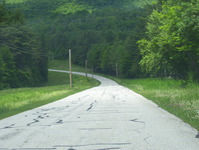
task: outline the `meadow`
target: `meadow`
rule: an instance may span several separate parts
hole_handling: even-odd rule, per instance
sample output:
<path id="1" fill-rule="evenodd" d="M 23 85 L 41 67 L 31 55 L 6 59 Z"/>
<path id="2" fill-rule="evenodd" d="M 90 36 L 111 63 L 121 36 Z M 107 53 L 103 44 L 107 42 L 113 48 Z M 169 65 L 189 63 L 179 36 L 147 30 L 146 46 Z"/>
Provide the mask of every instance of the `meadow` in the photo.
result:
<path id="1" fill-rule="evenodd" d="M 68 60 L 64 61 L 65 60 L 53 60 L 49 61 L 49 67 L 50 69 L 65 70 L 69 71 L 69 67 Z M 83 68 L 83 67 L 72 64 L 72 71 L 79 72 L 85 72 L 85 68 Z M 88 71 L 90 71 L 89 68 Z"/>
<path id="2" fill-rule="evenodd" d="M 49 72 L 48 81 L 48 83 L 43 84 L 39 87 L 27 88 L 23 88 L 9 89 L 0 91 L 0 119 L 2 119 L 16 114 L 21 112 L 41 106 L 68 96 L 75 93 L 79 92 L 92 87 L 99 85 L 99 82 L 90 78 L 88 78 L 83 76 L 73 75 L 73 88 L 70 88 L 69 83 L 69 75 L 65 73 Z M 56 68 L 56 65 L 63 63 L 62 61 L 58 61 L 58 62 L 54 64 L 53 61 L 49 66 L 53 66 L 57 69 L 60 69 L 65 66 L 60 64 L 61 68 Z M 79 67 L 74 67 L 75 71 L 78 71 Z"/>

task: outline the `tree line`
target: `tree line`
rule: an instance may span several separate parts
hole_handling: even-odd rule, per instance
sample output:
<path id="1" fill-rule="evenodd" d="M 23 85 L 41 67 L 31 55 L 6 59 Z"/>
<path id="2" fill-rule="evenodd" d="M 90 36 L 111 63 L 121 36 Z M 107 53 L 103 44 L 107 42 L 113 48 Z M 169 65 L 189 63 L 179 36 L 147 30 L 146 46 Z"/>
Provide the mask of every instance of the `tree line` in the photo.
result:
<path id="1" fill-rule="evenodd" d="M 11 88 L 21 87 L 28 86 L 36 86 L 41 82 L 45 82 L 47 79 L 47 59 L 46 52 L 42 50 L 42 44 L 39 37 L 32 31 L 32 29 L 25 24 L 25 20 L 23 14 L 18 10 L 12 11 L 8 9 L 4 2 L 0 6 L 0 89 Z"/>
<path id="2" fill-rule="evenodd" d="M 144 76 L 141 71 L 139 64 L 141 57 L 138 47 L 137 41 L 142 37 L 145 30 L 145 24 L 147 15 L 152 11 L 148 8 L 144 9 L 135 7 L 130 10 L 126 10 L 118 7 L 117 1 L 115 1 L 117 7 L 113 7 L 113 1 L 110 1 L 112 5 L 107 5 L 103 8 L 101 4 L 99 9 L 95 9 L 95 11 L 91 13 L 84 11 L 78 12 L 74 14 L 70 14 L 66 15 L 64 14 L 56 13 L 51 16 L 51 23 L 47 25 L 44 22 L 43 26 L 40 25 L 41 32 L 45 37 L 44 44 L 49 51 L 49 59 L 66 59 L 68 56 L 68 49 L 72 49 L 73 63 L 79 65 L 84 66 L 85 60 L 88 60 L 89 67 L 93 67 L 94 71 L 102 73 L 111 74 L 111 75 L 115 74 L 116 64 L 118 64 L 119 71 L 120 77 L 132 77 L 136 78 Z M 95 3 L 95 0 L 90 2 Z M 106 4 L 109 2 L 106 0 Z"/>
<path id="3" fill-rule="evenodd" d="M 189 80 L 199 80 L 199 47 L 198 43 L 199 39 L 199 0 L 177 0 L 179 1 L 171 0 L 165 1 L 161 0 L 158 1 L 159 6 L 155 9 L 152 12 L 149 16 L 146 26 L 145 38 L 138 41 L 140 52 L 142 56 L 140 63 L 141 69 L 145 72 L 152 76 L 162 77 L 166 77 L 170 76 L 175 78 Z"/>
<path id="4" fill-rule="evenodd" d="M 58 0 L 51 1 L 47 0 L 29 0 L 22 3 L 8 5 L 9 11 L 5 6 L 1 5 L 0 12 L 1 13 L 0 22 L 1 26 L 0 31 L 0 39 L 1 48 L 0 61 L 3 62 L 0 67 L 1 71 L 1 87 L 15 87 L 27 85 L 33 85 L 38 82 L 47 80 L 47 59 L 68 59 L 68 49 L 72 49 L 72 60 L 74 64 L 85 66 L 85 60 L 88 60 L 88 66 L 96 72 L 114 75 L 116 71 L 116 65 L 117 65 L 120 77 L 129 78 L 156 77 L 171 77 L 179 79 L 199 81 L 199 48 L 197 42 L 199 39 L 199 22 L 198 18 L 199 8 L 198 0 L 181 0 L 177 1 L 171 0 L 159 0 L 152 2 L 148 0 L 144 2 L 140 0 Z M 69 6 L 74 10 L 69 11 Z M 15 78 L 10 78 L 12 73 Z M 17 8 L 21 10 L 11 11 Z"/>
<path id="5" fill-rule="evenodd" d="M 155 3 L 149 4 L 141 8 L 136 6 L 132 9 L 128 10 L 119 7 L 122 2 L 114 1 L 106 1 L 99 3 L 95 1 L 83 1 L 100 8 L 91 13 L 83 11 L 68 15 L 54 14 L 51 24 L 45 29 L 46 39 L 46 45 L 50 51 L 50 58 L 55 59 L 67 59 L 67 49 L 72 49 L 73 55 L 73 63 L 83 66 L 86 59 L 88 59 L 89 66 L 94 68 L 95 71 L 102 73 L 115 74 L 116 64 L 118 64 L 119 73 L 120 77 L 136 78 L 145 77 L 173 77 L 178 79 L 193 80 L 198 80 L 199 75 L 198 64 L 198 32 L 198 0 L 182 0 L 178 1 L 170 0 L 159 0 Z"/>

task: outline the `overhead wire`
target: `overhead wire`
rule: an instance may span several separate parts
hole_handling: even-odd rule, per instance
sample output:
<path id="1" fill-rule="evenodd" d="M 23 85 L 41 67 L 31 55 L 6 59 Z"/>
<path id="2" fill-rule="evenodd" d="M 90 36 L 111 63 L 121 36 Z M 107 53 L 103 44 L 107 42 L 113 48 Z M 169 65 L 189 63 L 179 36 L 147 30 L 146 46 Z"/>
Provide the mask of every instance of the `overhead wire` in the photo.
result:
<path id="1" fill-rule="evenodd" d="M 33 51 L 24 51 L 24 49 L 20 49 L 17 47 L 14 46 L 16 45 L 12 46 L 10 44 L 8 45 L 4 43 L 0 43 L 0 47 L 7 47 L 18 51 L 19 52 L 28 54 L 32 54 L 35 52 Z M 42 51 L 40 54 L 40 56 L 44 56 L 45 57 L 49 55 L 43 53 Z"/>

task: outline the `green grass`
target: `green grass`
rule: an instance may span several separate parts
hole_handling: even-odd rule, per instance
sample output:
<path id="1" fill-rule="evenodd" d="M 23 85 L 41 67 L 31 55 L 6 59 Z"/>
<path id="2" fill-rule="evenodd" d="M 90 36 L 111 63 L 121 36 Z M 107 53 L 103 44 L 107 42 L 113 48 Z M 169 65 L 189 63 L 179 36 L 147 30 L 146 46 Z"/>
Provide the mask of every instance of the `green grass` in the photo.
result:
<path id="1" fill-rule="evenodd" d="M 151 78 L 147 79 L 119 79 L 114 77 L 110 77 L 122 85 L 127 87 L 151 100 L 157 104 L 164 109 L 177 116 L 195 128 L 199 130 L 199 84 L 193 83 L 187 83 L 179 80 L 167 79 L 155 79 Z M 23 88 L 0 91 L 0 119 L 2 119 L 15 114 L 55 101 L 68 96 L 77 92 L 90 88 L 94 86 L 99 85 L 99 82 L 95 80 L 81 76 L 73 75 L 73 88 L 69 88 L 69 75 L 64 73 L 49 72 L 49 82 L 41 86 L 43 87 L 29 88 Z M 59 61 L 55 60 L 49 62 L 49 68 L 53 69 L 68 70 L 68 65 L 67 61 Z M 73 71 L 85 72 L 84 68 L 73 65 Z"/>
<path id="2" fill-rule="evenodd" d="M 0 119 L 2 119 L 16 114 L 21 112 L 41 106 L 68 96 L 75 93 L 79 92 L 92 87 L 99 85 L 99 82 L 95 80 L 81 76 L 73 75 L 73 88 L 69 88 L 69 75 L 65 73 L 49 72 L 49 82 L 45 84 L 42 85 L 42 87 L 28 88 L 24 88 L 12 89 L 0 91 Z"/>
<path id="3" fill-rule="evenodd" d="M 173 114 L 177 116 L 195 128 L 199 130 L 199 84 L 193 83 L 186 83 L 182 81 L 178 80 L 168 79 L 154 79 L 151 78 L 147 79 L 115 79 L 116 81 L 122 85 L 127 87 L 151 100 L 164 109 Z"/>
<path id="4" fill-rule="evenodd" d="M 68 60 L 65 61 L 61 60 L 51 60 L 49 63 L 49 67 L 47 68 L 51 69 L 64 70 L 69 71 L 69 69 Z M 84 72 L 86 71 L 84 67 L 79 66 L 72 64 L 72 71 L 77 72 Z M 93 74 L 92 73 L 92 69 L 88 68 L 87 69 L 87 73 Z"/>
<path id="5" fill-rule="evenodd" d="M 127 87 L 151 100 L 164 109 L 180 118 L 195 128 L 199 130 L 199 84 L 194 83 L 190 83 L 179 80 L 169 79 L 157 79 L 153 78 L 143 79 L 121 79 L 109 76 L 107 77 L 110 78 L 114 80 L 120 84 Z M 62 69 L 69 70 L 67 69 L 68 63 L 64 63 L 67 65 L 63 66 L 62 67 L 63 62 L 61 61 L 53 61 L 52 63 L 61 68 L 58 69 Z M 84 71 L 84 68 L 80 68 L 77 66 L 73 66 L 74 71 Z"/>
<path id="6" fill-rule="evenodd" d="M 69 69 L 68 60 L 64 61 L 65 60 L 51 60 L 49 63 L 49 67 L 47 68 L 61 70 L 65 70 L 69 71 Z M 72 71 L 79 72 L 85 72 L 85 68 L 72 64 Z M 88 69 L 88 72 L 90 72 L 92 71 Z"/>

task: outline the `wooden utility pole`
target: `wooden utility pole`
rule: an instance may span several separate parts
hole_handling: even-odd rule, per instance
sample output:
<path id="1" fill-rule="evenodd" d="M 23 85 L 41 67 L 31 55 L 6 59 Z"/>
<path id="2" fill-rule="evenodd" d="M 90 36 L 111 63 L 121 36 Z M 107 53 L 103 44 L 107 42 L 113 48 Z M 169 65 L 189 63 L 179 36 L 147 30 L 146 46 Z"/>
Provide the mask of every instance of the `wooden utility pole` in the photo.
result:
<path id="1" fill-rule="evenodd" d="M 116 62 L 116 77 L 118 77 L 118 64 Z"/>
<path id="2" fill-rule="evenodd" d="M 70 78 L 70 88 L 72 88 L 72 71 L 71 58 L 71 49 L 69 49 L 69 64 Z"/>
<path id="3" fill-rule="evenodd" d="M 85 60 L 85 68 L 86 78 L 87 76 L 87 60 Z"/>

